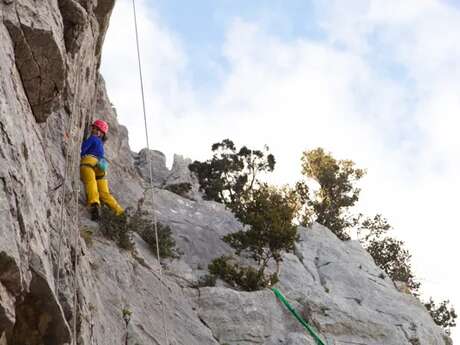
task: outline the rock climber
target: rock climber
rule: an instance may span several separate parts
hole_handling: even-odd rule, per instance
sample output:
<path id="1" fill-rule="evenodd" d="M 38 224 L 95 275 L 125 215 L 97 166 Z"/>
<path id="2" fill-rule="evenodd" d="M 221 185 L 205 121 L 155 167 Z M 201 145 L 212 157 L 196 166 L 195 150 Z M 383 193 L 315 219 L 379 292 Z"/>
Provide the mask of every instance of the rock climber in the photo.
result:
<path id="1" fill-rule="evenodd" d="M 93 122 L 91 130 L 91 134 L 89 138 L 83 141 L 81 148 L 80 177 L 85 186 L 87 199 L 87 203 L 90 208 L 91 216 L 91 220 L 98 220 L 100 216 L 100 203 L 102 202 L 108 206 L 117 215 L 122 215 L 124 211 L 115 198 L 111 195 L 106 177 L 108 167 L 108 163 L 104 157 L 104 143 L 107 138 L 107 134 L 109 127 L 105 121 L 98 119 Z"/>

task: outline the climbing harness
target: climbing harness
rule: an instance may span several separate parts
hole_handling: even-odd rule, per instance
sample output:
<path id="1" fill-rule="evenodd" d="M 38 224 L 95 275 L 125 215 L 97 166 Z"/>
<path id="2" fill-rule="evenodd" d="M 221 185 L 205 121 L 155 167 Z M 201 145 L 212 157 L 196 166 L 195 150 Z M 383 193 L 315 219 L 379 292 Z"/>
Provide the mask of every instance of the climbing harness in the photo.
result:
<path id="1" fill-rule="evenodd" d="M 271 289 L 275 294 L 277 298 L 281 301 L 292 314 L 302 325 L 314 339 L 317 345 L 327 345 L 326 343 L 322 341 L 318 334 L 315 331 L 312 326 L 308 324 L 309 323 L 302 318 L 302 317 L 290 304 L 279 290 L 275 288 L 271 288 Z"/>
<path id="2" fill-rule="evenodd" d="M 145 99 L 142 70 L 141 58 L 138 29 L 136 7 L 135 0 L 132 0 L 134 21 L 135 32 L 137 52 L 139 76 L 141 92 L 144 121 L 145 133 L 147 150 L 149 151 L 150 149 L 147 120 L 146 112 Z M 149 188 L 151 191 L 151 195 L 153 224 L 153 228 L 155 235 L 157 260 L 159 265 L 159 269 L 160 283 L 163 279 L 162 270 L 160 258 L 159 247 L 158 230 L 157 219 L 156 214 L 154 208 L 154 199 L 153 178 L 152 163 L 150 155 L 149 158 Z M 159 289 L 160 298 L 160 302 L 162 307 L 162 318 L 164 334 L 166 342 L 166 345 L 170 345 L 166 323 L 165 316 L 165 304 L 163 296 L 163 289 L 161 283 Z"/>

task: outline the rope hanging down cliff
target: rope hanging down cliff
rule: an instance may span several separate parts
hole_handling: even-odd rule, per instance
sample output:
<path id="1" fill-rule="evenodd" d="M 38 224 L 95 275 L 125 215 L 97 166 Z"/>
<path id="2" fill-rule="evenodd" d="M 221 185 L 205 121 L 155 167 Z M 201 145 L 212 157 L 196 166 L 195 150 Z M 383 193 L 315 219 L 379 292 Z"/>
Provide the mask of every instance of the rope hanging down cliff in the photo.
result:
<path id="1" fill-rule="evenodd" d="M 75 143 L 76 143 L 74 139 L 77 135 L 74 132 L 75 104 L 76 102 L 74 101 L 73 107 L 69 123 L 69 127 L 68 131 L 64 133 L 64 138 L 67 143 L 67 150 L 65 159 L 64 164 L 64 174 L 63 178 L 62 187 L 60 211 L 60 221 L 59 236 L 57 262 L 57 267 L 55 281 L 55 289 L 57 293 L 59 293 L 60 285 L 60 275 L 62 260 L 63 231 L 66 226 L 64 219 L 65 219 L 66 192 L 69 164 L 71 169 L 73 165 L 68 163 L 71 161 L 71 155 L 72 149 Z M 78 82 L 76 78 L 74 90 L 77 90 Z"/>
<path id="2" fill-rule="evenodd" d="M 136 42 L 138 63 L 139 76 L 141 91 L 143 111 L 145 132 L 147 151 L 151 150 L 150 149 L 146 111 L 142 69 L 140 49 L 138 29 L 136 7 L 135 0 L 132 1 L 133 8 L 134 22 Z M 156 248 L 156 252 L 157 258 L 159 265 L 159 274 L 160 280 L 162 283 L 162 269 L 160 260 L 159 245 L 158 232 L 157 219 L 156 214 L 154 208 L 154 197 L 153 180 L 152 161 L 149 154 L 149 189 L 151 193 L 152 210 L 153 224 L 153 229 L 155 233 Z M 164 334 L 166 342 L 166 345 L 170 344 L 168 333 L 166 325 L 165 314 L 165 303 L 163 297 L 163 289 L 161 283 L 159 288 L 160 292 L 160 301 L 162 308 L 162 314 Z"/>
<path id="3" fill-rule="evenodd" d="M 77 183 L 77 187 L 75 193 L 76 222 L 77 226 L 74 236 L 74 278 L 73 301 L 73 323 L 72 327 L 73 337 L 74 344 L 77 345 L 77 322 L 78 300 L 78 278 L 79 256 L 79 238 L 80 240 L 78 224 L 79 226 L 79 201 L 78 199 L 80 191 L 80 187 Z"/>
<path id="4" fill-rule="evenodd" d="M 62 262 L 63 229 L 67 226 L 65 221 L 66 189 L 66 185 L 68 177 L 68 169 L 73 167 L 73 163 L 71 154 L 73 147 L 76 143 L 75 138 L 77 138 L 76 113 L 76 103 L 77 95 L 75 94 L 69 125 L 69 131 L 64 133 L 64 138 L 67 142 L 67 150 L 64 165 L 64 173 L 62 187 L 62 196 L 60 212 L 60 221 L 57 266 L 55 281 L 55 289 L 57 294 L 59 294 L 60 288 L 60 274 Z M 73 344 L 77 344 L 77 321 L 78 299 L 78 277 L 79 251 L 79 230 L 78 226 L 79 222 L 79 210 L 78 201 L 80 189 L 79 186 L 79 182 L 77 179 L 75 194 L 75 214 L 77 227 L 74 236 L 74 266 L 73 299 L 73 323 L 72 328 L 73 340 Z M 79 85 L 79 81 L 76 77 L 74 87 L 75 93 Z"/>
<path id="5" fill-rule="evenodd" d="M 314 339 L 317 345 L 326 345 L 316 333 L 312 326 L 305 321 L 301 316 L 290 304 L 279 290 L 275 288 L 270 289 L 275 293 L 276 297 L 282 302 L 291 313 L 308 332 Z"/>

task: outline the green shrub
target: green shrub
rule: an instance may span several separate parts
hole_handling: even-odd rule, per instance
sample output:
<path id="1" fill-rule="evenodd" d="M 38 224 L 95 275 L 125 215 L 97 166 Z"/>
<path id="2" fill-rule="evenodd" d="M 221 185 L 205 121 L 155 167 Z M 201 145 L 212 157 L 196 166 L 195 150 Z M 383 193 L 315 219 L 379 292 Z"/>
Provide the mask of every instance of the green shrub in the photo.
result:
<path id="1" fill-rule="evenodd" d="M 393 281 L 401 281 L 407 284 L 407 286 L 413 294 L 417 296 L 420 283 L 416 281 L 410 262 L 411 256 L 408 250 L 404 248 L 404 242 L 390 237 L 386 237 L 381 239 L 372 241 L 365 246 L 365 248 L 373 258 L 377 266 L 378 266 L 385 271 Z"/>
<path id="2" fill-rule="evenodd" d="M 134 251 L 133 232 L 138 233 L 145 242 L 149 244 L 153 254 L 157 255 L 156 243 L 156 239 L 153 221 L 149 219 L 147 214 L 139 211 L 128 217 L 127 212 L 117 217 L 111 210 L 104 206 L 101 211 L 100 226 L 101 231 L 104 236 L 115 241 L 122 249 Z M 159 252 L 161 258 L 180 258 L 180 252 L 176 247 L 176 243 L 172 235 L 170 227 L 157 222 L 158 240 L 160 245 Z M 87 234 L 83 234 L 86 241 Z"/>
<path id="3" fill-rule="evenodd" d="M 87 228 L 84 228 L 80 230 L 80 234 L 82 238 L 83 238 L 85 242 L 87 247 L 92 247 L 93 243 L 93 232 L 92 230 Z"/>
<path id="4" fill-rule="evenodd" d="M 216 285 L 216 276 L 211 274 L 207 274 L 205 275 L 200 277 L 198 281 L 193 287 L 197 288 L 202 287 L 212 287 Z"/>
<path id="5" fill-rule="evenodd" d="M 386 219 L 379 214 L 371 218 L 366 218 L 360 221 L 357 231 L 357 236 L 361 244 L 373 258 L 375 263 L 394 281 L 400 281 L 405 283 L 414 296 L 418 296 L 418 291 L 420 287 L 420 283 L 416 281 L 411 264 L 411 256 L 409 252 L 405 247 L 405 243 L 392 237 L 388 236 L 387 232 L 391 230 L 391 226 Z"/>
<path id="6" fill-rule="evenodd" d="M 365 170 L 356 168 L 354 162 L 350 160 L 336 160 L 331 154 L 326 152 L 321 148 L 304 152 L 302 158 L 302 174 L 318 183 L 321 188 L 310 196 L 308 188 L 304 190 L 304 197 L 307 202 L 308 210 L 306 219 L 301 222 L 305 224 L 311 221 L 311 215 L 315 215 L 315 220 L 329 229 L 334 233 L 342 240 L 349 240 L 350 238 L 348 231 L 357 224 L 356 218 L 352 217 L 349 212 L 349 208 L 355 205 L 359 198 L 360 189 L 356 187 L 356 183 L 366 174 Z"/>
<path id="7" fill-rule="evenodd" d="M 137 211 L 129 220 L 129 228 L 134 232 L 138 233 L 144 241 L 148 244 L 154 255 L 157 255 L 157 249 L 155 231 L 155 226 L 152 220 L 148 218 L 148 214 Z M 170 227 L 159 222 L 157 222 L 157 229 L 159 246 L 159 253 L 161 258 L 180 258 L 180 253 L 177 247 L 171 231 Z"/>
<path id="8" fill-rule="evenodd" d="M 297 196 L 295 191 L 285 188 L 276 188 L 263 183 L 258 189 L 253 191 L 247 198 L 241 200 L 234 211 L 236 218 L 249 227 L 240 231 L 225 236 L 223 240 L 237 250 L 236 253 L 246 252 L 255 260 L 266 265 L 270 259 L 274 259 L 277 263 L 281 261 L 282 252 L 293 252 L 295 244 L 298 239 L 297 227 L 293 222 L 297 214 L 298 208 Z"/>
<path id="9" fill-rule="evenodd" d="M 188 197 L 188 193 L 191 191 L 192 187 L 190 183 L 177 183 L 179 184 L 174 184 L 168 185 L 164 188 L 167 190 L 183 197 Z"/>
<path id="10" fill-rule="evenodd" d="M 213 158 L 203 162 L 195 161 L 189 165 L 189 169 L 196 174 L 200 185 L 200 190 L 204 192 L 206 199 L 223 203 L 227 205 L 231 205 L 236 202 L 246 193 L 252 190 L 258 184 L 257 177 L 260 173 L 273 172 L 275 165 L 275 159 L 273 155 L 268 152 L 268 146 L 264 151 L 258 150 L 252 150 L 244 146 L 238 150 L 232 140 L 226 139 L 221 142 L 212 145 Z"/>
<path id="11" fill-rule="evenodd" d="M 213 260 L 208 267 L 210 274 L 221 279 L 233 287 L 247 291 L 253 291 L 260 290 L 275 284 L 278 280 L 276 273 L 266 275 L 262 270 L 249 266 L 242 266 L 236 262 L 231 262 L 232 258 L 228 256 L 222 256 Z"/>
<path id="12" fill-rule="evenodd" d="M 100 225 L 100 229 L 103 235 L 108 238 L 116 242 L 119 247 L 126 250 L 134 250 L 134 243 L 132 237 L 132 232 L 130 228 L 128 223 L 128 219 L 126 213 L 118 216 L 113 213 L 108 207 L 102 205 L 101 210 Z"/>
<path id="13" fill-rule="evenodd" d="M 430 314 L 436 324 L 443 328 L 450 335 L 450 329 L 456 326 L 456 321 L 457 315 L 454 307 L 449 305 L 451 303 L 447 300 L 443 301 L 437 306 L 431 297 L 428 302 L 424 304 L 426 308 Z"/>
<path id="14" fill-rule="evenodd" d="M 243 290 L 251 290 L 268 286 L 279 273 L 283 252 L 293 252 L 298 238 L 297 227 L 293 222 L 299 209 L 299 202 L 296 192 L 288 188 L 276 188 L 263 184 L 253 191 L 234 205 L 234 212 L 237 219 L 247 226 L 242 230 L 224 236 L 223 240 L 235 249 L 237 255 L 249 256 L 258 264 L 257 269 L 233 264 L 221 258 L 216 263 L 216 271 L 223 280 L 232 281 L 239 285 Z M 276 275 L 266 275 L 265 271 L 272 259 L 277 266 Z M 226 277 L 227 272 L 232 277 Z"/>
<path id="15" fill-rule="evenodd" d="M 213 157 L 205 162 L 196 161 L 189 165 L 189 169 L 196 174 L 200 184 L 200 190 L 204 192 L 206 199 L 223 203 L 233 212 L 238 220 L 245 225 L 243 230 L 225 236 L 223 240 L 235 249 L 237 255 L 243 255 L 248 256 L 255 260 L 258 268 L 231 263 L 224 257 L 215 259 L 209 266 L 211 274 L 221 278 L 232 286 L 251 291 L 265 287 L 274 281 L 279 271 L 283 252 L 293 251 L 295 243 L 298 239 L 297 226 L 292 223 L 299 212 L 299 194 L 287 188 L 279 188 L 271 187 L 259 181 L 259 175 L 265 173 L 274 171 L 275 159 L 273 155 L 268 152 L 268 146 L 263 151 L 250 149 L 245 146 L 238 149 L 231 140 L 226 139 L 221 142 L 212 145 Z M 273 275 L 266 275 L 265 271 L 271 259 L 275 261 L 277 268 L 277 273 Z"/>
<path id="16" fill-rule="evenodd" d="M 126 330 L 125 341 L 125 345 L 128 345 L 129 341 L 129 333 L 128 329 L 133 313 L 128 307 L 124 307 L 122 310 L 122 316 L 123 320 L 125 323 Z"/>

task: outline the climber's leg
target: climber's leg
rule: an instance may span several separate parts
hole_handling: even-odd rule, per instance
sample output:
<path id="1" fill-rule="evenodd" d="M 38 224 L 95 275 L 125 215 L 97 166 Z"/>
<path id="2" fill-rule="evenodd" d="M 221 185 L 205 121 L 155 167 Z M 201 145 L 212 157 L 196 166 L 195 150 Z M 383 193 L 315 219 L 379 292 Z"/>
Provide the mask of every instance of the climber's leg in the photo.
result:
<path id="1" fill-rule="evenodd" d="M 87 204 L 89 205 L 96 204 L 100 204 L 98 189 L 95 172 L 91 166 L 92 161 L 83 157 L 81 162 L 80 169 L 80 177 L 84 184 L 87 198 Z M 88 157 L 91 158 L 93 157 Z"/>
<path id="2" fill-rule="evenodd" d="M 124 211 L 117 201 L 110 193 L 109 189 L 108 180 L 104 178 L 99 178 L 101 179 L 97 179 L 97 186 L 98 188 L 101 201 L 112 209 L 116 215 L 121 215 Z"/>

